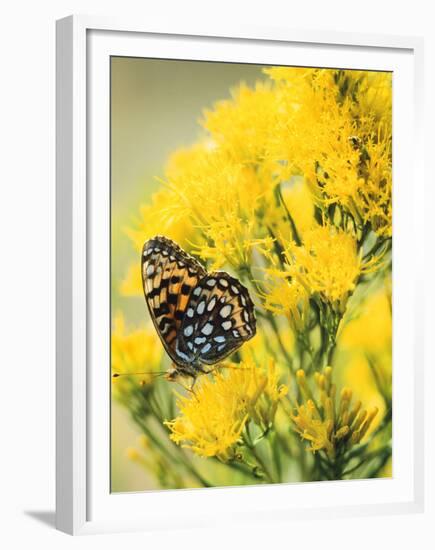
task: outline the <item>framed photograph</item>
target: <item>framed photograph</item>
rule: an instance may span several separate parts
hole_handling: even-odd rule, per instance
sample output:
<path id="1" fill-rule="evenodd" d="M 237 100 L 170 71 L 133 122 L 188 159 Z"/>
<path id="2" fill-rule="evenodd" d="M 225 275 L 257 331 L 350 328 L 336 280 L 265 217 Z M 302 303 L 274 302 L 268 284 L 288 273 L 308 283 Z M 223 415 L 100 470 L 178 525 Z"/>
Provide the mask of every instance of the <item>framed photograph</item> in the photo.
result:
<path id="1" fill-rule="evenodd" d="M 423 507 L 423 371 L 421 293 L 423 251 L 416 235 L 423 230 L 423 185 L 421 152 L 422 42 L 416 38 L 262 29 L 174 28 L 143 23 L 72 16 L 57 22 L 57 528 L 72 534 L 129 530 L 149 530 L 289 518 L 415 512 Z"/>

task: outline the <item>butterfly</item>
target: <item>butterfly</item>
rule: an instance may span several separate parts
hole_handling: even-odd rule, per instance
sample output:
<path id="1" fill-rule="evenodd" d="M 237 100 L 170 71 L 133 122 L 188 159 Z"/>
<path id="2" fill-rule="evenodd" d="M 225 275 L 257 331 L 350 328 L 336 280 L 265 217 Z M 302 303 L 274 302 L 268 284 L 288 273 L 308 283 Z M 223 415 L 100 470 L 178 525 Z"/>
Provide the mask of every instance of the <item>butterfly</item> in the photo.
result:
<path id="1" fill-rule="evenodd" d="M 178 375 L 191 377 L 195 380 L 200 373 L 208 373 L 207 366 L 215 365 L 239 348 L 245 342 L 256 334 L 256 322 L 253 303 L 246 288 L 235 278 L 223 271 L 207 272 L 201 264 L 170 239 L 163 236 L 156 236 L 145 242 L 142 252 L 141 268 L 144 294 L 151 319 L 165 349 L 173 362 L 173 370 L 168 373 L 168 379 L 175 379 Z"/>

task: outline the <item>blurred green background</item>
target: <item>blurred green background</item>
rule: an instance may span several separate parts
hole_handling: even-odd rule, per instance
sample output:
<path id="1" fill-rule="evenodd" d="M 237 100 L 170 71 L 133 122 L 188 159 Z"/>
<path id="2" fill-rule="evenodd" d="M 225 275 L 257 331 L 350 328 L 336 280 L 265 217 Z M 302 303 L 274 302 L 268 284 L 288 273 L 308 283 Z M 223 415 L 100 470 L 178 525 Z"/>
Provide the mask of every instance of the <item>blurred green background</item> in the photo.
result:
<path id="1" fill-rule="evenodd" d="M 178 148 L 190 145 L 202 134 L 198 122 L 203 110 L 212 106 L 215 101 L 228 98 L 231 88 L 243 82 L 251 86 L 257 80 L 262 79 L 261 66 L 255 65 L 113 57 L 111 63 L 111 237 L 111 292 L 112 318 L 121 310 L 127 323 L 140 324 L 146 319 L 147 313 L 144 298 L 120 296 L 119 287 L 129 265 L 139 257 L 125 231 L 125 227 L 133 225 L 138 215 L 140 205 L 147 202 L 158 185 L 158 178 L 163 176 L 165 163 L 171 152 Z M 152 480 L 141 466 L 127 458 L 126 449 L 135 445 L 140 432 L 129 418 L 127 411 L 112 400 L 111 487 L 112 492 L 138 491 L 157 488 Z"/>

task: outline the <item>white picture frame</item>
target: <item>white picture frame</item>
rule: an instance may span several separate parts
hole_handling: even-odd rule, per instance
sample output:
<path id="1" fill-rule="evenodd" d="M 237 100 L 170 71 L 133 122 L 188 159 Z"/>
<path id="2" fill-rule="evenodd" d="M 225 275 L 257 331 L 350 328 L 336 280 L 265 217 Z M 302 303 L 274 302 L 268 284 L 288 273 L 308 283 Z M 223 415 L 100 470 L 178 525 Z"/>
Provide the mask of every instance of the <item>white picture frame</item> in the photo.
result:
<path id="1" fill-rule="evenodd" d="M 71 534 L 207 526 L 222 522 L 268 521 L 272 519 L 406 513 L 422 511 L 424 498 L 423 409 L 423 381 L 422 308 L 423 254 L 421 240 L 412 241 L 412 234 L 423 230 L 424 221 L 418 213 L 424 210 L 422 138 L 423 41 L 415 37 L 381 36 L 279 29 L 247 28 L 178 28 L 173 24 L 158 25 L 118 19 L 71 16 L 57 22 L 57 182 L 56 313 L 57 317 L 56 518 L 57 528 Z M 306 64 L 316 55 L 316 66 L 339 66 L 395 69 L 396 75 L 394 126 L 402 133 L 395 134 L 394 193 L 395 264 L 400 275 L 395 281 L 394 354 L 394 430 L 395 471 L 392 480 L 338 482 L 110 495 L 108 472 L 108 373 L 99 368 L 108 358 L 108 249 L 108 199 L 109 163 L 108 61 L 111 55 L 134 53 L 138 56 L 229 61 L 234 60 L 285 64 L 290 51 Z M 410 251 L 413 255 L 412 268 L 402 258 Z M 402 146 L 408 150 L 407 159 L 399 154 Z M 401 231 L 406 222 L 413 231 Z"/>

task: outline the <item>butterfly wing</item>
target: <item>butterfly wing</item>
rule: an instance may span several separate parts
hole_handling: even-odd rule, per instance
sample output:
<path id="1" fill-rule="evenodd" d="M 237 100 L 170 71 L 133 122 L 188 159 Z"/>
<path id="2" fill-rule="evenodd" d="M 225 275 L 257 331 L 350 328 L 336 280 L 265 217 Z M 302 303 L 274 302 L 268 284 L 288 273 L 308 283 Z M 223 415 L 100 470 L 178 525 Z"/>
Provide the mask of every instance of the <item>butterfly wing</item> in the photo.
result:
<path id="1" fill-rule="evenodd" d="M 199 280 L 207 274 L 204 268 L 192 257 L 185 252 L 174 242 L 164 236 L 157 236 L 145 242 L 142 252 L 142 279 L 145 298 L 151 318 L 162 342 L 171 359 L 178 365 L 191 362 L 191 357 L 178 338 L 180 328 L 191 294 L 198 284 Z"/>
<path id="2" fill-rule="evenodd" d="M 256 329 L 256 323 L 253 304 L 247 289 L 240 282 L 225 272 L 216 272 L 205 275 L 200 281 L 192 293 L 180 329 L 180 338 L 184 347 L 202 363 L 209 365 L 215 364 L 226 357 L 255 335 Z"/>

